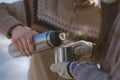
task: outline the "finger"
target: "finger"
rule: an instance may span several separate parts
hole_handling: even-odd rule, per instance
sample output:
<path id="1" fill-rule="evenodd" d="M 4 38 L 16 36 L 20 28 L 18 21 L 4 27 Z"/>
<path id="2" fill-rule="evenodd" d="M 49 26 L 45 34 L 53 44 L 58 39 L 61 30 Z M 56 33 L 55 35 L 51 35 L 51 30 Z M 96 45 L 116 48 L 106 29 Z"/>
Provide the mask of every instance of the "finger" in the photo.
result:
<path id="1" fill-rule="evenodd" d="M 30 50 L 32 54 L 35 52 L 35 47 L 34 40 L 33 36 L 30 36 L 28 40 L 27 38 L 27 43 Z"/>
<path id="2" fill-rule="evenodd" d="M 14 45 L 17 50 L 18 51 L 22 54 L 19 49 L 17 42 L 14 40 L 12 40 L 13 45 Z"/>
<path id="3" fill-rule="evenodd" d="M 23 46 L 23 44 L 21 40 L 18 40 L 16 44 L 18 49 L 23 56 L 26 56 L 26 54 L 25 50 Z"/>
<path id="4" fill-rule="evenodd" d="M 25 53 L 26 56 L 31 56 L 32 54 L 32 52 L 31 52 L 27 42 L 27 39 L 26 38 L 22 38 L 21 40 L 23 45 L 23 47 L 25 51 L 26 55 Z"/>
<path id="5" fill-rule="evenodd" d="M 57 72 L 57 68 L 55 64 L 53 64 L 50 66 L 50 70 L 54 72 Z"/>
<path id="6" fill-rule="evenodd" d="M 62 63 L 57 63 L 53 64 L 50 66 L 50 70 L 54 72 L 58 72 L 62 69 L 60 68 L 65 68 L 63 66 L 65 65 L 64 62 L 60 62 Z"/>

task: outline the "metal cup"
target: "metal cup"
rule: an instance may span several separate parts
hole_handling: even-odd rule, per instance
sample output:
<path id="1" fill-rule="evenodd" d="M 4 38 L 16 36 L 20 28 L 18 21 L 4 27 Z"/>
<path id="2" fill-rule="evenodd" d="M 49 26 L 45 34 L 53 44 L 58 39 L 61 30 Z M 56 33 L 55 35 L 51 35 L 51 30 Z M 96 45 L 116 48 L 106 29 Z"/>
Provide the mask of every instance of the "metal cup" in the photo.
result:
<path id="1" fill-rule="evenodd" d="M 73 57 L 73 48 L 71 47 L 56 47 L 55 50 L 55 63 L 63 62 L 72 61 Z"/>

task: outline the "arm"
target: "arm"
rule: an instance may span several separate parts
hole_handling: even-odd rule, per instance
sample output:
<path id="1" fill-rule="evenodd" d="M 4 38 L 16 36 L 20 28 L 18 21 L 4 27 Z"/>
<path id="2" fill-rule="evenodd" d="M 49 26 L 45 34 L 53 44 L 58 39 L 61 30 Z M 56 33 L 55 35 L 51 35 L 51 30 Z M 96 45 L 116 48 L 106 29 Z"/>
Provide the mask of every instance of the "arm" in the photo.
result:
<path id="1" fill-rule="evenodd" d="M 0 28 L 1 26 L 0 32 L 5 35 L 5 36 L 10 37 L 9 31 L 15 26 L 19 24 L 23 24 L 22 23 L 10 14 L 9 13 L 5 3 L 1 3 L 0 6 Z"/>
<path id="2" fill-rule="evenodd" d="M 33 38 L 35 34 L 36 34 L 38 33 L 29 28 L 25 26 L 25 13 L 23 12 L 23 14 L 19 14 L 22 13 L 20 12 L 25 10 L 22 9 L 24 9 L 23 5 L 19 5 L 22 3 L 23 3 L 22 1 L 20 2 L 16 2 L 11 4 L 6 4 L 4 3 L 0 4 L 0 28 L 1 26 L 0 33 L 1 33 L 8 37 L 9 38 L 11 38 L 13 43 L 16 47 L 21 53 L 21 54 L 25 56 L 29 56 L 33 53 L 35 49 L 34 48 Z M 21 3 L 19 4 L 17 3 Z M 20 7 L 22 8 L 19 8 Z"/>

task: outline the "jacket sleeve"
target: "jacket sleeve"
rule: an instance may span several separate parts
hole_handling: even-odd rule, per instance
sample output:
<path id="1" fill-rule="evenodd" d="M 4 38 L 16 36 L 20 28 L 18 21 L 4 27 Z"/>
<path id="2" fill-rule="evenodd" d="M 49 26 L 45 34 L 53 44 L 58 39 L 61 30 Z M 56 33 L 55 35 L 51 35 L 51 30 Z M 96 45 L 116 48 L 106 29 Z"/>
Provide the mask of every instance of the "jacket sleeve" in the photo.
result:
<path id="1" fill-rule="evenodd" d="M 22 16 L 17 13 L 17 12 L 19 12 L 20 9 L 18 9 L 18 11 L 17 11 L 16 12 L 17 8 L 16 6 L 13 6 L 17 3 L 9 4 L 5 3 L 1 3 L 0 6 L 0 29 L 1 27 L 0 32 L 1 33 L 9 38 L 10 36 L 9 32 L 10 32 L 11 29 L 15 26 L 19 24 L 23 25 L 24 21 L 23 23 L 20 19 L 20 17 L 23 18 Z"/>
<path id="2" fill-rule="evenodd" d="M 74 69 L 72 74 L 73 74 L 75 80 L 120 80 L 119 73 L 120 75 L 120 72 L 118 68 L 117 67 L 113 69 L 115 71 L 109 72 L 110 73 L 104 72 L 104 71 L 97 68 L 96 65 L 92 64 L 94 63 L 85 62 L 83 63 L 81 63 L 77 65 L 75 69 Z"/>

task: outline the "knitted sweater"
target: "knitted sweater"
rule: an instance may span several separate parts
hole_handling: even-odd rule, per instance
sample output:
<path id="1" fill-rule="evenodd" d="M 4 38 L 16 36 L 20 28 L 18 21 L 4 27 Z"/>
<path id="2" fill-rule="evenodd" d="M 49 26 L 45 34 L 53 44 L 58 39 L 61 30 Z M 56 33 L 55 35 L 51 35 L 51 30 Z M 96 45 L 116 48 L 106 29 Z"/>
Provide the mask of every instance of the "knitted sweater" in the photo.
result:
<path id="1" fill-rule="evenodd" d="M 23 0 L 25 1 L 20 1 L 10 4 L 8 4 L 4 3 L 0 4 L 0 23 L 1 27 L 0 32 L 5 35 L 7 36 L 11 28 L 13 28 L 15 25 L 20 24 L 30 27 L 35 30 L 41 32 L 48 30 L 53 30 L 69 32 L 71 37 L 78 40 L 83 39 L 91 41 L 94 41 L 97 37 L 99 33 L 100 27 L 100 20 L 99 9 L 94 7 L 94 5 L 80 7 L 80 5 L 76 2 L 73 0 Z"/>

